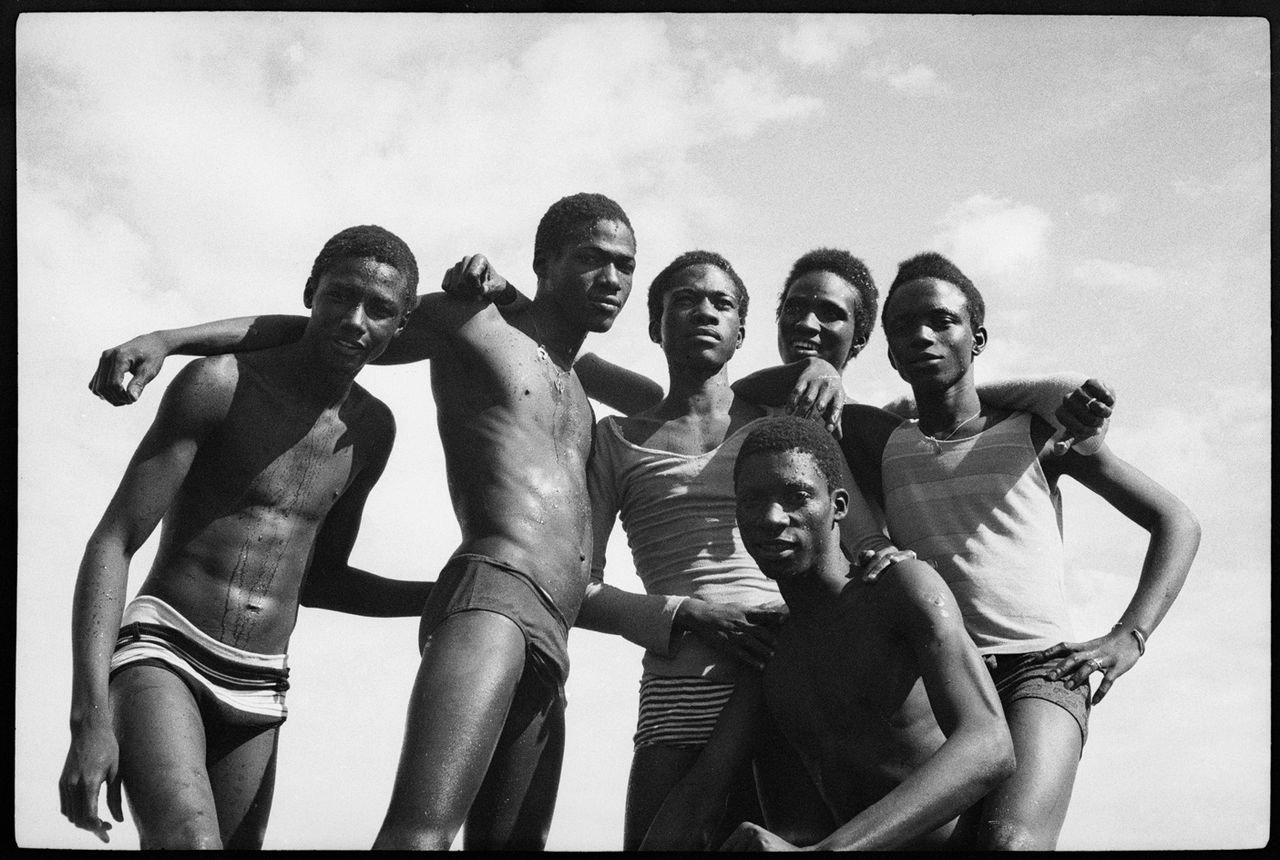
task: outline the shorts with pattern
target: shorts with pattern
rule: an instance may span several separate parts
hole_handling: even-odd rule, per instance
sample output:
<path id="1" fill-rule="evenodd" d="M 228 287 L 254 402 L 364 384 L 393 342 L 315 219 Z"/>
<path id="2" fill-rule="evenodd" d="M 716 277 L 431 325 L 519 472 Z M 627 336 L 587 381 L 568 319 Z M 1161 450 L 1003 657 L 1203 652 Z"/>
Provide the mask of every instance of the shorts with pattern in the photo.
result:
<path id="1" fill-rule="evenodd" d="M 282 724 L 287 715 L 285 694 L 289 687 L 286 654 L 261 654 L 247 651 L 225 644 L 202 631 L 166 602 L 150 595 L 139 595 L 126 607 L 110 667 L 110 678 L 134 666 L 150 666 L 165 669 L 180 678 L 190 690 L 206 720 L 215 717 L 225 726 L 240 728 L 268 728 Z"/>
<path id="2" fill-rule="evenodd" d="M 641 679 L 638 722 L 634 740 L 634 749 L 652 745 L 683 747 L 703 746 L 708 742 L 721 712 L 734 691 L 734 683 L 717 682 L 698 677 L 668 677 L 652 676 Z"/>
<path id="3" fill-rule="evenodd" d="M 1047 676 L 1058 662 L 1058 658 L 1036 659 L 1034 654 L 989 654 L 984 657 L 1002 704 L 1006 709 L 1017 699 L 1034 698 L 1046 700 L 1064 709 L 1074 718 L 1080 729 L 1082 748 L 1087 739 L 1091 692 L 1088 684 L 1083 684 L 1073 689 L 1069 688 L 1065 679 L 1050 680 Z"/>

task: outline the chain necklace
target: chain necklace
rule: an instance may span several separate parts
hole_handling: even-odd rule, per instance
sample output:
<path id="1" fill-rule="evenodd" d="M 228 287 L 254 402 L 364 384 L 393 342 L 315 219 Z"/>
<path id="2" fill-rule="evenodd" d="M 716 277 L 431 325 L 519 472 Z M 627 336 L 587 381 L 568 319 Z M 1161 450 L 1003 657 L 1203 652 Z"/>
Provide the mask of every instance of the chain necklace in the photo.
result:
<path id="1" fill-rule="evenodd" d="M 553 384 L 557 392 L 564 393 L 564 381 L 570 370 L 562 370 L 550 355 L 543 342 L 544 339 L 535 313 L 533 319 L 536 335 L 538 359 L 550 365 L 555 373 Z"/>
<path id="2" fill-rule="evenodd" d="M 942 454 L 942 449 L 941 442 L 950 440 L 961 428 L 981 415 L 981 408 L 976 413 L 953 427 L 946 436 L 938 437 L 927 434 L 921 431 L 925 438 L 932 442 L 935 450 L 935 454 Z"/>

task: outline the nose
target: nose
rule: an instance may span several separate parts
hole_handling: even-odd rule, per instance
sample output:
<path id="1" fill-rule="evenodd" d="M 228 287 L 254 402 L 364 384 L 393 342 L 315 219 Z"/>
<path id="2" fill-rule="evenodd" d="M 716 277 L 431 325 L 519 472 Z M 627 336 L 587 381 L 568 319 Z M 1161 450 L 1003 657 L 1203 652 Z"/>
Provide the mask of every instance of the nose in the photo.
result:
<path id="1" fill-rule="evenodd" d="M 597 282 L 602 282 L 611 286 L 616 290 L 621 290 L 621 282 L 619 270 L 614 262 L 610 261 L 598 270 Z"/>
<path id="2" fill-rule="evenodd" d="M 818 332 L 819 328 L 816 314 L 811 310 L 807 310 L 802 312 L 794 318 L 793 327 L 802 331 L 808 333 Z"/>
<path id="3" fill-rule="evenodd" d="M 344 328 L 362 331 L 365 329 L 368 317 L 363 302 L 355 302 L 349 306 L 342 316 L 341 323 Z"/>
<path id="4" fill-rule="evenodd" d="M 712 303 L 710 298 L 704 297 L 692 307 L 692 316 L 695 321 L 702 322 L 702 321 L 711 322 L 715 321 L 716 317 Z"/>

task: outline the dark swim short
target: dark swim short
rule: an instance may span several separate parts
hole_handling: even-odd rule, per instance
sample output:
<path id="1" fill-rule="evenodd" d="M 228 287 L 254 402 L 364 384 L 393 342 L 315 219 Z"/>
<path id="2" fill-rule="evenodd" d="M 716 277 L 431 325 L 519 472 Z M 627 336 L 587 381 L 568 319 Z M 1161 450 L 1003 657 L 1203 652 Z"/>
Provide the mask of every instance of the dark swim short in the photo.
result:
<path id="1" fill-rule="evenodd" d="M 1001 654 L 984 656 L 1002 705 L 1007 709 L 1015 700 L 1027 698 L 1044 699 L 1066 710 L 1077 722 L 1081 734 L 1082 748 L 1087 739 L 1091 692 L 1088 683 L 1071 690 L 1065 679 L 1051 680 L 1047 677 L 1059 659 L 1037 660 L 1033 654 Z"/>
<path id="2" fill-rule="evenodd" d="M 531 576 L 509 565 L 482 555 L 465 553 L 454 556 L 442 570 L 424 609 L 419 632 L 419 649 L 444 619 L 457 612 L 480 610 L 494 612 L 510 619 L 519 627 L 525 638 L 527 659 L 537 675 L 549 686 L 562 691 L 569 671 L 567 644 L 568 624 L 550 596 Z"/>

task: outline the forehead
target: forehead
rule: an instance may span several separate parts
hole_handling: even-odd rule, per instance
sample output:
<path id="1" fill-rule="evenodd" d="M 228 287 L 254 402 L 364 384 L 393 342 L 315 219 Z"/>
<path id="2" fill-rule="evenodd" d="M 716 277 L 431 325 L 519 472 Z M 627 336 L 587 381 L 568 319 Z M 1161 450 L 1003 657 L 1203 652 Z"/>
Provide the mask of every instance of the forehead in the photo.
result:
<path id="1" fill-rule="evenodd" d="M 936 310 L 947 310 L 962 313 L 966 306 L 966 296 L 960 288 L 948 281 L 932 277 L 922 277 L 902 284 L 894 291 L 886 309 L 886 318 L 927 313 Z"/>
<path id="2" fill-rule="evenodd" d="M 847 280 L 829 271 L 812 271 L 797 277 L 787 288 L 785 302 L 799 301 L 831 303 L 841 306 L 852 316 L 857 312 L 860 299 L 858 292 Z"/>
<path id="3" fill-rule="evenodd" d="M 688 266 L 673 274 L 672 284 L 667 293 L 669 295 L 677 291 L 692 291 L 702 293 L 721 293 L 736 295 L 737 290 L 736 285 L 726 272 L 714 265 L 702 263 Z"/>
<path id="4" fill-rule="evenodd" d="M 339 287 L 354 287 L 408 298 L 408 283 L 407 276 L 395 267 L 372 257 L 344 257 L 333 261 L 321 272 L 316 286 L 317 291 Z"/>
<path id="5" fill-rule="evenodd" d="M 594 247 L 607 250 L 611 253 L 628 256 L 635 256 L 635 240 L 632 230 L 625 224 L 619 221 L 610 219 L 600 219 L 584 234 L 579 234 L 577 238 L 567 243 L 566 249 L 581 247 Z"/>
<path id="6" fill-rule="evenodd" d="M 816 487 L 826 482 L 813 454 L 793 449 L 784 451 L 763 451 L 749 454 L 741 464 L 737 484 L 739 490 L 779 487 L 798 483 Z"/>

